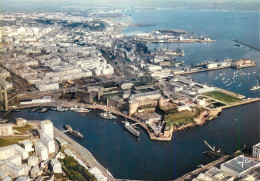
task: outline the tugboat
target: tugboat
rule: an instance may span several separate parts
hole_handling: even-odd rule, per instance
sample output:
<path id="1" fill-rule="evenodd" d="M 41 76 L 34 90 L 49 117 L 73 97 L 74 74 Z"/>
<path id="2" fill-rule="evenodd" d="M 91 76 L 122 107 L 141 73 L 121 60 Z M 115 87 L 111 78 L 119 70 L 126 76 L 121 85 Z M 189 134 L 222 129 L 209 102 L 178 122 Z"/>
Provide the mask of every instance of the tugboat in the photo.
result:
<path id="1" fill-rule="evenodd" d="M 111 113 L 106 111 L 107 112 L 100 112 L 97 114 L 101 117 L 105 119 L 109 119 L 109 120 L 113 119 L 117 119 L 117 117 L 112 114 Z"/>
<path id="2" fill-rule="evenodd" d="M 68 133 L 77 138 L 82 139 L 83 139 L 83 136 L 79 131 L 73 130 L 71 126 L 66 124 L 65 123 L 64 127 L 68 132 Z"/>
<path id="3" fill-rule="evenodd" d="M 205 145 L 208 146 L 209 149 L 210 147 L 211 151 L 204 151 L 203 154 L 209 157 L 213 158 L 217 158 L 223 156 L 223 154 L 220 149 L 214 146 L 215 147 L 210 146 L 207 142 L 207 141 L 204 140 Z"/>
<path id="4" fill-rule="evenodd" d="M 137 137 L 139 137 L 140 132 L 133 127 L 128 121 L 122 121 L 122 124 L 125 129 L 133 135 Z"/>

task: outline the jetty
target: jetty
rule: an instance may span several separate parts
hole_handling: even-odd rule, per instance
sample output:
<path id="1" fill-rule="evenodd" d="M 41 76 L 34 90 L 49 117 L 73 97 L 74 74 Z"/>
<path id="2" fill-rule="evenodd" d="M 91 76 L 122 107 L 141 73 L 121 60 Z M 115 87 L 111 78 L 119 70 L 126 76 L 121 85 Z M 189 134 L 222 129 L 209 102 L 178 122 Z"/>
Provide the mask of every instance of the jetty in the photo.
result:
<path id="1" fill-rule="evenodd" d="M 238 40 L 234 39 L 232 40 L 237 43 L 245 46 L 252 49 L 257 51 L 260 52 L 260 49 L 248 44 Z"/>

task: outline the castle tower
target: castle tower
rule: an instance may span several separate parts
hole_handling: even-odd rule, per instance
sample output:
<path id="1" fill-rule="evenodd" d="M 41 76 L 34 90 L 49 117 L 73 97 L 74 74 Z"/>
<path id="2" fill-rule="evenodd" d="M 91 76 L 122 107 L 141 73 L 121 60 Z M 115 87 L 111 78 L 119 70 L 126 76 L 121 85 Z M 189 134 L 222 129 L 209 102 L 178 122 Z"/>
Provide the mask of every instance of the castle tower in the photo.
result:
<path id="1" fill-rule="evenodd" d="M 130 101 L 129 102 L 129 106 L 128 104 L 129 108 L 129 111 L 128 109 L 129 115 L 130 116 L 132 116 L 136 111 L 139 105 L 139 103 L 138 102 Z"/>
<path id="2" fill-rule="evenodd" d="M 161 96 L 158 100 L 158 105 L 159 107 L 163 107 L 164 105 L 164 100 Z"/>

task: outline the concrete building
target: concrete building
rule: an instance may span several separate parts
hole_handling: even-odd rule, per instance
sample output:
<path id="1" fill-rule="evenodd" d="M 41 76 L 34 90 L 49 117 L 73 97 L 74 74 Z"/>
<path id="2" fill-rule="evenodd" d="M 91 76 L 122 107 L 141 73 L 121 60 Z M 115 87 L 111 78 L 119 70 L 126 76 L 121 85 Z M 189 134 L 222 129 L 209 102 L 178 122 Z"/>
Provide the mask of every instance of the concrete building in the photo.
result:
<path id="1" fill-rule="evenodd" d="M 242 155 L 239 156 L 222 164 L 221 165 L 221 170 L 230 174 L 233 176 L 240 178 L 243 177 L 249 173 L 253 170 L 258 167 L 260 167 L 260 163 L 250 159 L 251 158 L 246 157 Z"/>
<path id="2" fill-rule="evenodd" d="M 4 177 L 2 181 L 12 181 L 12 178 L 9 176 L 5 176 L 7 177 Z"/>
<path id="3" fill-rule="evenodd" d="M 31 180 L 30 177 L 26 176 L 21 176 L 14 181 L 30 181 Z"/>
<path id="4" fill-rule="evenodd" d="M 32 157 L 29 157 L 28 161 L 28 165 L 31 166 L 37 166 L 39 162 L 39 161 L 38 157 L 34 156 L 30 156 Z"/>
<path id="5" fill-rule="evenodd" d="M 53 138 L 53 123 L 49 120 L 48 119 L 41 122 L 41 129 L 42 133 L 44 133 L 50 137 L 51 138 Z"/>
<path id="6" fill-rule="evenodd" d="M 241 181 L 259 181 L 260 179 L 260 167 L 259 167 L 255 169 L 251 172 L 241 179 Z"/>
<path id="7" fill-rule="evenodd" d="M 54 153 L 55 151 L 55 143 L 54 139 L 50 137 L 50 136 L 45 133 L 41 133 L 41 135 L 40 139 L 44 146 L 48 149 L 48 153 Z"/>
<path id="8" fill-rule="evenodd" d="M 39 142 L 35 143 L 35 150 L 36 154 L 40 157 L 41 160 L 47 160 L 48 158 L 48 151 L 46 147 L 44 146 L 42 142 Z"/>
<path id="9" fill-rule="evenodd" d="M 16 125 L 19 127 L 25 126 L 27 124 L 27 120 L 22 118 L 16 118 Z"/>
<path id="10" fill-rule="evenodd" d="M 46 84 L 47 83 L 43 83 L 40 81 L 36 83 L 36 88 L 40 90 L 38 91 L 46 91 L 55 90 L 59 89 L 59 83 L 58 82 L 54 82 Z"/>
<path id="11" fill-rule="evenodd" d="M 0 136 L 9 136 L 13 135 L 12 124 L 0 124 Z"/>
<path id="12" fill-rule="evenodd" d="M 32 146 L 32 142 L 29 140 L 25 140 L 21 142 L 22 145 L 25 150 L 29 152 L 34 151 L 33 147 Z"/>
<path id="13" fill-rule="evenodd" d="M 133 94 L 131 94 L 129 99 L 131 100 L 140 101 L 145 101 L 147 99 L 158 99 L 162 96 L 161 95 L 158 91 L 150 91 L 152 92 L 148 92 Z"/>
<path id="14" fill-rule="evenodd" d="M 260 159 L 260 143 L 259 143 L 253 146 L 253 154 L 252 152 L 253 157 L 255 157 L 259 159 Z"/>
<path id="15" fill-rule="evenodd" d="M 30 168 L 28 165 L 24 164 L 22 166 L 21 156 L 19 155 L 15 155 L 3 161 L 0 161 L 0 169 L 2 173 L 2 177 L 3 175 L 4 177 L 8 175 L 12 177 L 12 178 L 16 178 L 23 175 L 28 175 Z"/>
<path id="16" fill-rule="evenodd" d="M 27 104 L 38 104 L 50 102 L 52 101 L 51 98 L 51 96 L 43 96 L 43 98 L 37 99 L 32 99 L 24 100 L 20 101 L 21 106 L 22 105 Z"/>
<path id="17" fill-rule="evenodd" d="M 62 173 L 62 169 L 61 164 L 57 159 L 52 159 L 50 163 L 51 170 L 55 173 Z"/>
<path id="18" fill-rule="evenodd" d="M 97 179 L 97 181 L 107 181 L 107 177 L 96 167 L 94 167 L 88 170 L 91 174 L 93 174 Z"/>
<path id="19" fill-rule="evenodd" d="M 76 159 L 75 153 L 74 155 L 69 149 L 65 149 L 64 152 L 66 155 L 67 156 L 74 157 L 72 158 Z"/>
<path id="20" fill-rule="evenodd" d="M 8 158 L 13 156 L 16 155 L 20 155 L 23 160 L 28 158 L 29 154 L 28 155 L 28 151 L 27 151 L 18 145 L 16 144 L 12 144 L 14 145 L 11 145 L 3 147 L 0 148 L 0 161 L 3 160 L 8 159 Z"/>
<path id="21" fill-rule="evenodd" d="M 34 178 L 38 177 L 42 172 L 39 168 L 38 166 L 34 166 L 30 171 L 30 176 Z"/>

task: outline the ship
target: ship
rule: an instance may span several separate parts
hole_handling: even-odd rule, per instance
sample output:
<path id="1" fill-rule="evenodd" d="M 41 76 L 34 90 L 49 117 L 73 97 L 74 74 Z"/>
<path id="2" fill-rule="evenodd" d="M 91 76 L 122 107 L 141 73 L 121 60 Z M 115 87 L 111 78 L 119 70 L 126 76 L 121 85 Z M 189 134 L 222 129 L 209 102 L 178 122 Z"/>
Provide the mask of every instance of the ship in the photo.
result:
<path id="1" fill-rule="evenodd" d="M 73 130 L 71 126 L 66 124 L 65 123 L 64 127 L 68 132 L 68 133 L 77 138 L 82 139 L 83 139 L 83 136 L 79 131 Z"/>
<path id="2" fill-rule="evenodd" d="M 213 158 L 217 158 L 223 156 L 224 156 L 222 152 L 219 148 L 215 147 L 216 146 L 213 147 L 207 143 L 208 142 L 204 140 L 205 145 L 209 148 L 210 148 L 210 151 L 204 151 L 203 154 L 209 157 Z"/>
<path id="3" fill-rule="evenodd" d="M 90 109 L 89 109 L 82 107 L 74 107 L 70 108 L 71 111 L 83 113 L 90 112 Z"/>
<path id="4" fill-rule="evenodd" d="M 111 113 L 106 111 L 107 112 L 99 112 L 98 115 L 103 118 L 106 119 L 111 119 L 109 120 L 113 119 L 117 119 L 117 117 L 112 114 Z"/>
<path id="5" fill-rule="evenodd" d="M 257 78 L 257 82 L 256 86 L 253 86 L 250 90 L 252 91 L 260 89 L 259 81 L 260 77 L 260 76 L 258 77 Z"/>
<path id="6" fill-rule="evenodd" d="M 128 132 L 137 137 L 139 137 L 140 132 L 133 127 L 128 121 L 122 121 L 122 124 L 123 126 Z"/>

